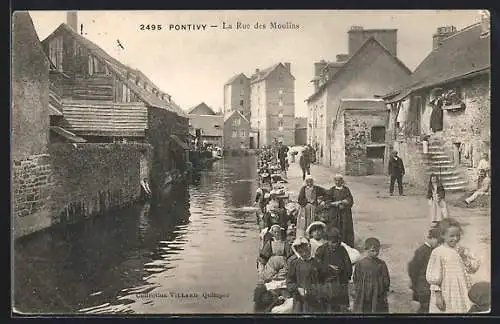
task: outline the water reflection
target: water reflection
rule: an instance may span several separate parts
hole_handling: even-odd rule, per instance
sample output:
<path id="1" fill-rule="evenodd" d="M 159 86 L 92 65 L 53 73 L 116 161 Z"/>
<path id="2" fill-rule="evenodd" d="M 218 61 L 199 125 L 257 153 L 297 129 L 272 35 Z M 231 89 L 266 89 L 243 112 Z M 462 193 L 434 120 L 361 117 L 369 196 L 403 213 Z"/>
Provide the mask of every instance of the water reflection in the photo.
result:
<path id="1" fill-rule="evenodd" d="M 139 205 L 100 217 L 67 228 L 53 228 L 18 241 L 15 245 L 14 303 L 19 311 L 33 313 L 73 313 L 78 311 L 86 313 L 153 313 L 250 312 L 252 308 L 251 294 L 255 283 L 255 264 L 257 237 L 258 232 L 253 214 L 234 210 L 234 208 L 251 204 L 255 187 L 254 157 L 239 158 L 231 157 L 214 163 L 210 170 L 200 173 L 197 182 L 188 190 L 183 187 L 174 188 L 170 203 L 157 208 L 147 205 Z M 196 300 L 152 298 L 145 298 L 138 294 L 151 293 L 192 292 L 227 292 L 231 297 L 214 301 L 206 299 Z"/>

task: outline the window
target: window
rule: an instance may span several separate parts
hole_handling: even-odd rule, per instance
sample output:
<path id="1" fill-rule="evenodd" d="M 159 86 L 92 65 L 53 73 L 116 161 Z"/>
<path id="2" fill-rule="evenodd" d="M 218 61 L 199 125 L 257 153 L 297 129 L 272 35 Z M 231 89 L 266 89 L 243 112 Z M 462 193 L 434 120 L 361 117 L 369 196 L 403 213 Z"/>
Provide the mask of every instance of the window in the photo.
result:
<path id="1" fill-rule="evenodd" d="M 94 73 L 94 68 L 93 57 L 90 55 L 89 54 L 88 61 L 88 73 L 89 75 L 93 75 Z"/>
<path id="2" fill-rule="evenodd" d="M 233 130 L 232 134 L 232 138 L 237 138 L 238 133 L 237 135 L 237 133 L 238 132 Z"/>
<path id="3" fill-rule="evenodd" d="M 244 96 L 245 92 L 244 89 L 241 89 L 240 92 L 240 96 Z"/>
<path id="4" fill-rule="evenodd" d="M 122 84 L 122 91 L 121 95 L 122 95 L 120 99 L 121 99 L 122 102 L 127 102 L 127 90 L 128 90 L 126 85 L 124 84 Z"/>
<path id="5" fill-rule="evenodd" d="M 282 95 L 284 94 L 284 91 L 281 87 L 278 91 L 279 94 Z"/>
<path id="6" fill-rule="evenodd" d="M 279 128 L 283 128 L 284 123 L 282 119 L 281 118 L 278 122 L 278 126 Z"/>
<path id="7" fill-rule="evenodd" d="M 279 118 L 283 118 L 283 112 L 281 109 L 278 115 Z"/>
<path id="8" fill-rule="evenodd" d="M 240 136 L 242 137 L 246 137 L 246 134 L 245 130 L 241 130 Z"/>
<path id="9" fill-rule="evenodd" d="M 371 141 L 375 143 L 384 143 L 385 141 L 385 127 L 383 126 L 375 126 L 371 128 Z"/>
<path id="10" fill-rule="evenodd" d="M 244 79 L 240 78 L 240 84 L 243 84 L 243 80 Z"/>
<path id="11" fill-rule="evenodd" d="M 63 40 L 61 37 L 57 37 L 52 40 L 49 45 L 49 56 L 51 61 L 56 67 L 58 71 L 63 71 L 62 67 L 63 55 Z"/>
<path id="12" fill-rule="evenodd" d="M 279 101 L 279 106 L 283 106 L 283 99 L 280 98 Z"/>
<path id="13" fill-rule="evenodd" d="M 233 126 L 237 127 L 240 126 L 241 123 L 240 118 L 237 118 L 233 120 Z"/>
<path id="14" fill-rule="evenodd" d="M 240 106 L 243 106 L 244 104 L 244 100 L 240 100 Z"/>

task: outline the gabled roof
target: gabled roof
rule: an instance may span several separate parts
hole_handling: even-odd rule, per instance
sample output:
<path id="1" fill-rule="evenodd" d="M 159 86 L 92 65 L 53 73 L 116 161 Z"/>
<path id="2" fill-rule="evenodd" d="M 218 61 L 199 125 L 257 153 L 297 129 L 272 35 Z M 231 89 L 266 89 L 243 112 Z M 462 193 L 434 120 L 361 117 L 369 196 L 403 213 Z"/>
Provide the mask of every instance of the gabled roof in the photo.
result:
<path id="1" fill-rule="evenodd" d="M 408 83 L 397 90 L 383 96 L 385 98 L 395 97 L 390 101 L 400 100 L 407 96 L 412 92 L 416 90 L 434 86 L 454 80 L 460 79 L 481 72 L 488 72 L 491 66 L 490 57 L 490 38 L 489 34 L 485 37 L 481 37 L 482 29 L 479 23 L 465 28 L 457 32 L 444 40 L 441 45 L 428 54 L 428 55 L 414 71 Z"/>
<path id="2" fill-rule="evenodd" d="M 229 85 L 233 83 L 242 76 L 246 79 L 248 79 L 248 78 L 244 73 L 240 73 L 236 75 L 229 79 L 225 84 L 225 85 Z"/>
<path id="3" fill-rule="evenodd" d="M 188 112 L 189 115 L 216 115 L 215 111 L 205 103 L 203 102 L 190 109 Z"/>
<path id="4" fill-rule="evenodd" d="M 71 36 L 80 44 L 88 49 L 94 55 L 105 63 L 138 97 L 148 105 L 154 107 L 165 109 L 174 112 L 183 117 L 187 117 L 185 112 L 172 102 L 168 102 L 159 98 L 154 94 L 139 86 L 127 78 L 129 73 L 138 74 L 143 78 L 146 76 L 143 73 L 124 64 L 115 59 L 96 44 L 82 36 L 65 23 L 62 23 L 56 30 L 45 39 L 42 43 L 49 41 L 61 32 L 65 32 Z M 144 79 L 154 88 L 159 89 L 153 82 L 147 78 Z"/>
<path id="5" fill-rule="evenodd" d="M 370 37 L 334 74 L 330 77 L 328 81 L 323 84 L 316 92 L 306 99 L 306 102 L 312 99 L 323 92 L 326 88 L 336 80 L 343 75 L 344 72 L 348 70 L 350 66 L 352 66 L 358 57 L 364 52 L 369 49 L 370 44 L 374 44 L 380 48 L 392 58 L 396 63 L 410 74 L 412 73 L 405 64 L 398 58 L 392 54 L 389 50 L 373 37 Z"/>
<path id="6" fill-rule="evenodd" d="M 224 116 L 224 123 L 229 119 L 233 117 L 236 114 L 242 119 L 247 122 L 249 122 L 247 118 L 239 111 L 237 110 L 233 110 Z"/>
<path id="7" fill-rule="evenodd" d="M 285 70 L 287 70 L 286 66 L 281 63 L 277 63 L 265 69 L 261 70 L 253 75 L 252 75 L 250 79 L 252 84 L 253 83 L 258 82 L 267 79 L 276 68 L 281 65 Z M 295 79 L 292 74 L 288 71 L 291 77 L 295 80 Z"/>
<path id="8" fill-rule="evenodd" d="M 202 129 L 202 136 L 212 136 L 223 137 L 223 127 L 224 119 L 222 115 L 204 115 L 188 114 L 189 118 L 190 128 L 192 132 L 196 129 Z"/>

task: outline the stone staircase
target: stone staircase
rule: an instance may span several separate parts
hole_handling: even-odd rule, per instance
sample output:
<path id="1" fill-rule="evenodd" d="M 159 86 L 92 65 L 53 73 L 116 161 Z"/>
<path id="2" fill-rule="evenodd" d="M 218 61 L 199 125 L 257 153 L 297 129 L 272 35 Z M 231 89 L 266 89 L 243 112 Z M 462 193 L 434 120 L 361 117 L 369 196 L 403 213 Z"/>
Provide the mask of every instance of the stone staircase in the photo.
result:
<path id="1" fill-rule="evenodd" d="M 432 136 L 429 140 L 428 154 L 424 154 L 421 147 L 421 159 L 425 167 L 426 172 L 428 176 L 433 173 L 439 176 L 446 191 L 462 191 L 466 190 L 468 184 L 463 173 L 455 164 L 451 150 L 447 148 L 442 139 L 436 136 Z"/>

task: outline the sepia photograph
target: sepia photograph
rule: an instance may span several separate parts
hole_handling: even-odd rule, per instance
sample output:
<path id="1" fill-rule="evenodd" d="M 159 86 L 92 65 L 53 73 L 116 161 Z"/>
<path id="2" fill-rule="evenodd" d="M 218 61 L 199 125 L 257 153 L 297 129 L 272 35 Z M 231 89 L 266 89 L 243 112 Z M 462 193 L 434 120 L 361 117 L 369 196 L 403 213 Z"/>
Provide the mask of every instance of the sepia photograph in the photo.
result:
<path id="1" fill-rule="evenodd" d="M 12 316 L 64 315 L 287 314 L 350 314 L 354 316 L 400 314 L 489 314 L 491 310 L 491 256 L 490 13 L 486 10 L 249 10 L 49 11 L 15 11 L 11 17 L 11 306 Z"/>

